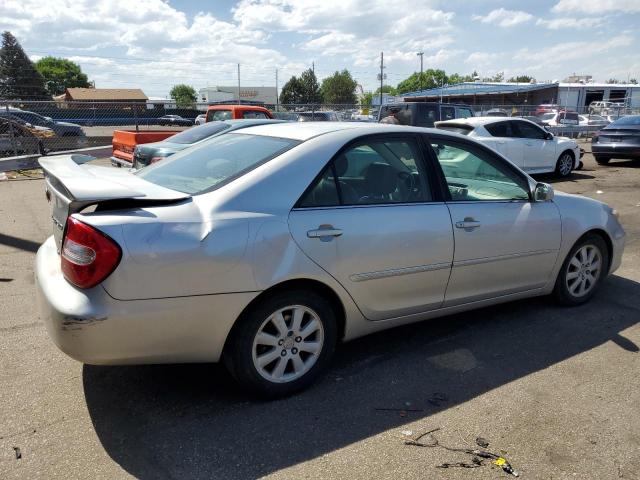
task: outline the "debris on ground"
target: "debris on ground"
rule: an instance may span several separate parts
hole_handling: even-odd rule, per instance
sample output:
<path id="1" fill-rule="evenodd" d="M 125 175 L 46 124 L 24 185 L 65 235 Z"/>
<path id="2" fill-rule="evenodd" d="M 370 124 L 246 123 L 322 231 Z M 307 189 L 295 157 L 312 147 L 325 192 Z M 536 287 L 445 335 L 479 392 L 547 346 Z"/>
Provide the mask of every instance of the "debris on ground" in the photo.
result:
<path id="1" fill-rule="evenodd" d="M 0 172 L 0 181 L 4 181 L 9 179 L 8 178 L 7 175 L 3 172 Z"/>
<path id="2" fill-rule="evenodd" d="M 21 451 L 19 447 L 13 447 L 15 454 L 16 460 L 18 460 L 22 458 L 22 456 Z"/>
<path id="3" fill-rule="evenodd" d="M 489 442 L 485 439 L 482 437 L 477 437 L 476 440 L 476 444 L 481 447 L 483 448 L 487 448 L 489 446 Z"/>
<path id="4" fill-rule="evenodd" d="M 421 434 L 413 439 L 404 441 L 405 445 L 415 446 L 429 448 L 441 448 L 451 452 L 455 452 L 464 453 L 472 456 L 472 463 L 462 462 L 448 462 L 437 466 L 437 468 L 450 468 L 454 467 L 465 468 L 476 468 L 484 465 L 484 460 L 489 460 L 495 465 L 500 467 L 506 473 L 518 477 L 519 474 L 504 457 L 486 450 L 467 448 L 450 447 L 439 443 L 437 438 L 433 434 L 441 429 L 437 428 Z M 475 442 L 484 449 L 481 443 L 489 445 L 488 441 L 482 437 L 478 437 Z"/>

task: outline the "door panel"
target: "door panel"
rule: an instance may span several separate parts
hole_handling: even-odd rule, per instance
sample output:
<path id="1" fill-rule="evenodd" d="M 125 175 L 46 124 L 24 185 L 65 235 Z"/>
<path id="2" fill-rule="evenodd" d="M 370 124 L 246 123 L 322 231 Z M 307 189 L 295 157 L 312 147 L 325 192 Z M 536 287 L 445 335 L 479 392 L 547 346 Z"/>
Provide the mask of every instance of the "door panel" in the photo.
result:
<path id="1" fill-rule="evenodd" d="M 459 203 L 451 202 L 449 207 L 454 224 L 470 217 L 479 225 L 474 228 L 453 228 L 456 246 L 452 274 L 446 294 L 445 305 L 449 306 L 542 287 L 548 282 L 560 246 L 561 224 L 558 210 L 552 202 L 489 202 Z"/>
<path id="2" fill-rule="evenodd" d="M 449 211 L 445 204 L 395 205 L 292 210 L 289 219 L 290 230 L 299 247 L 314 261 L 344 286 L 365 316 L 373 321 L 417 313 L 439 308 L 443 301 L 453 255 L 453 235 Z M 322 229 L 342 230 L 338 236 L 323 237 L 314 231 Z"/>
<path id="3" fill-rule="evenodd" d="M 556 157 L 556 140 L 547 140 L 545 131 L 537 126 L 522 120 L 514 120 L 514 130 L 523 144 L 523 163 L 522 167 L 526 170 L 536 170 L 544 168 L 549 169 L 555 169 Z"/>

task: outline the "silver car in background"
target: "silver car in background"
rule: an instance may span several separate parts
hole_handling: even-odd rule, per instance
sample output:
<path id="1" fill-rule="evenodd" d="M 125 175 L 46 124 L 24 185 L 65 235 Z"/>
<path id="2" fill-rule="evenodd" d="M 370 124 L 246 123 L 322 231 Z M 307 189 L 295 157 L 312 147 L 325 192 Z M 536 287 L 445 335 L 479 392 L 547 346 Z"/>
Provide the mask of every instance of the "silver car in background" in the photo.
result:
<path id="1" fill-rule="evenodd" d="M 82 164 L 86 156 L 42 157 L 48 197 L 52 205 L 53 235 L 39 249 L 36 262 L 37 285 L 43 318 L 53 342 L 71 357 L 90 364 L 129 364 L 222 361 L 242 386 L 265 397 L 284 396 L 309 385 L 327 366 L 337 343 L 399 325 L 521 298 L 552 294 L 564 305 L 580 305 L 592 297 L 605 277 L 620 266 L 625 234 L 613 209 L 598 201 L 554 192 L 548 184 L 538 183 L 495 151 L 464 136 L 440 130 L 360 123 L 308 122 L 257 126 L 219 136 L 133 174 L 120 170 Z"/>

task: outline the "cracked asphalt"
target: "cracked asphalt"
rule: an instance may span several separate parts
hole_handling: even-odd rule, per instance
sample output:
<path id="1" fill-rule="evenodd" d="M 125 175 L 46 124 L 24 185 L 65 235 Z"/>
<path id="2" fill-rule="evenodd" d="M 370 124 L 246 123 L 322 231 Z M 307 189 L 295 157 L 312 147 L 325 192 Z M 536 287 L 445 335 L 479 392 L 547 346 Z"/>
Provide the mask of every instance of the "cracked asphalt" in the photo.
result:
<path id="1" fill-rule="evenodd" d="M 26 179 L 0 182 L 0 462 L 0 479 L 132 478 L 315 479 L 325 478 L 462 479 L 511 478 L 487 459 L 478 468 L 438 468 L 442 463 L 471 462 L 471 455 L 439 448 L 408 446 L 403 442 L 431 429 L 440 428 L 428 441 L 449 447 L 476 448 L 476 437 L 487 439 L 489 451 L 505 456 L 523 478 L 640 479 L 640 326 L 640 163 L 613 161 L 609 167 L 598 167 L 587 154 L 584 168 L 562 183 L 545 176 L 557 189 L 601 199 L 617 208 L 629 237 L 621 269 L 609 278 L 593 302 L 575 309 L 560 308 L 544 298 L 516 302 L 400 328 L 363 338 L 340 347 L 329 373 L 312 388 L 292 398 L 271 402 L 256 402 L 239 390 L 219 365 L 176 365 L 133 367 L 100 367 L 83 365 L 68 358 L 50 342 L 36 310 L 33 275 L 34 254 L 39 244 L 50 234 L 49 209 L 44 196 L 42 179 Z"/>

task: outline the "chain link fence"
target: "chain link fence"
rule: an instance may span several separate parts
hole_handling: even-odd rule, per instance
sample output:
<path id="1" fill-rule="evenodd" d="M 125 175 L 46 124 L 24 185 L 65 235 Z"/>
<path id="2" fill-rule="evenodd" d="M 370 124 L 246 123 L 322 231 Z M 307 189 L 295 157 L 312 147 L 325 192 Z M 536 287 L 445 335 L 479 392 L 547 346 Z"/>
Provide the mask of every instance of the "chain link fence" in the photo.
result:
<path id="1" fill-rule="evenodd" d="M 191 108 L 177 108 L 169 103 L 133 102 L 0 101 L 0 157 L 54 153 L 60 151 L 111 145 L 114 130 L 155 131 L 162 130 L 181 131 L 197 123 L 204 123 L 204 116 L 209 104 L 196 104 Z M 566 109 L 560 106 L 506 105 L 466 105 L 478 116 L 525 117 L 537 122 L 556 134 L 573 137 L 587 137 L 621 116 L 640 113 L 640 109 L 620 108 L 596 109 L 585 107 L 577 109 Z M 357 104 L 280 104 L 276 105 L 265 105 L 277 118 L 289 121 L 329 121 L 378 122 L 378 108 Z"/>

